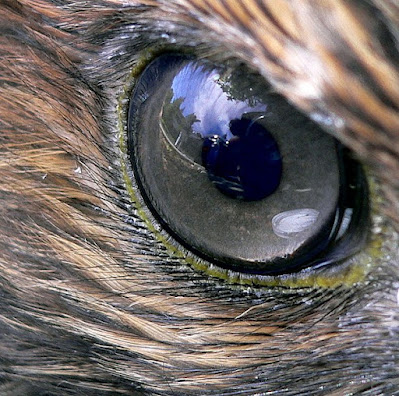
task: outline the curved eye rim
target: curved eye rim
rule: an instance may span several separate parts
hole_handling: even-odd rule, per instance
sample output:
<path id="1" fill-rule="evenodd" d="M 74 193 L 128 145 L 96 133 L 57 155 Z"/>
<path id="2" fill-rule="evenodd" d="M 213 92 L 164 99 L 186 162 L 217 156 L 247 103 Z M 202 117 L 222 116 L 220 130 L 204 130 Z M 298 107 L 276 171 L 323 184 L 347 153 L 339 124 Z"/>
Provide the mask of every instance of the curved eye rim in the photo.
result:
<path id="1" fill-rule="evenodd" d="M 221 260 L 216 257 L 212 257 L 190 245 L 176 233 L 162 217 L 154 206 L 154 198 L 150 195 L 152 191 L 145 187 L 142 182 L 143 178 L 138 163 L 139 162 L 136 148 L 139 144 L 135 141 L 136 132 L 135 131 L 136 120 L 137 108 L 133 99 L 142 95 L 137 87 L 132 96 L 129 110 L 128 133 L 129 138 L 128 142 L 128 146 L 130 154 L 131 163 L 133 167 L 139 187 L 146 203 L 153 214 L 165 229 L 181 244 L 205 260 L 210 261 L 227 270 L 233 270 L 249 274 L 253 273 L 259 275 L 280 275 L 299 271 L 305 267 L 311 266 L 318 253 L 327 249 L 327 245 L 331 245 L 331 243 L 324 243 L 313 249 L 311 258 L 308 254 L 301 254 L 301 249 L 297 249 L 295 258 L 290 257 L 278 258 L 272 261 L 262 262 L 256 262 L 256 266 L 252 265 L 254 263 L 243 261 L 241 258 L 237 263 L 227 259 Z M 319 260 L 318 266 L 323 265 L 323 261 Z M 345 183 L 341 182 L 341 189 Z M 146 99 L 147 98 L 143 98 L 143 103 Z"/>
<path id="2" fill-rule="evenodd" d="M 223 269 L 212 263 L 198 257 L 181 245 L 166 232 L 162 228 L 147 207 L 137 185 L 129 159 L 127 127 L 127 115 L 129 99 L 138 77 L 147 65 L 159 55 L 169 52 L 176 53 L 168 47 L 163 50 L 158 49 L 150 53 L 146 51 L 142 53 L 142 61 L 134 67 L 118 99 L 117 109 L 118 143 L 120 150 L 120 167 L 128 196 L 135 214 L 139 216 L 148 230 L 167 250 L 173 259 L 179 260 L 194 270 L 219 279 L 233 285 L 267 288 L 272 287 L 295 288 L 333 288 L 341 286 L 351 286 L 366 279 L 371 270 L 383 262 L 386 252 L 391 250 L 391 243 L 385 239 L 393 232 L 392 228 L 385 218 L 381 215 L 383 203 L 379 198 L 381 187 L 378 179 L 375 179 L 366 167 L 365 172 L 370 190 L 371 224 L 367 238 L 367 244 L 364 250 L 356 254 L 350 259 L 325 268 L 309 267 L 292 274 L 267 276 L 254 276 Z M 179 52 L 184 54 L 191 53 L 183 50 Z"/>

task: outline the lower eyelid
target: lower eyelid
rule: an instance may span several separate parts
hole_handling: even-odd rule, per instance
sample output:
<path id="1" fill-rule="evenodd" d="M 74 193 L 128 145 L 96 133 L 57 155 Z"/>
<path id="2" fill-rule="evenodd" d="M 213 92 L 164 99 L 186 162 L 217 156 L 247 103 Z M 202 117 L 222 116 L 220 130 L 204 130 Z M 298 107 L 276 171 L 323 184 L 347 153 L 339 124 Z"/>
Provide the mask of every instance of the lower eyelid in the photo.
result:
<path id="1" fill-rule="evenodd" d="M 372 209 L 371 226 L 367 243 L 364 249 L 354 256 L 339 264 L 329 268 L 314 269 L 308 268 L 292 274 L 272 276 L 245 274 L 222 268 L 196 256 L 171 238 L 168 234 L 163 231 L 146 206 L 138 190 L 132 170 L 128 160 L 127 141 L 127 105 L 132 87 L 135 81 L 134 77 L 129 79 L 119 99 L 117 108 L 119 136 L 118 137 L 120 152 L 121 169 L 128 194 L 137 212 L 149 230 L 166 248 L 172 257 L 177 258 L 196 270 L 229 283 L 252 287 L 277 287 L 300 288 L 308 287 L 325 288 L 333 288 L 341 286 L 349 287 L 366 279 L 368 274 L 382 261 L 386 261 L 384 255 L 384 250 L 389 250 L 386 245 L 389 238 L 385 237 L 393 231 L 385 222 L 383 217 L 379 215 L 381 208 L 377 198 L 379 194 L 379 183 L 366 173 L 371 186 L 370 197 Z M 136 71 L 131 74 L 136 76 Z"/>

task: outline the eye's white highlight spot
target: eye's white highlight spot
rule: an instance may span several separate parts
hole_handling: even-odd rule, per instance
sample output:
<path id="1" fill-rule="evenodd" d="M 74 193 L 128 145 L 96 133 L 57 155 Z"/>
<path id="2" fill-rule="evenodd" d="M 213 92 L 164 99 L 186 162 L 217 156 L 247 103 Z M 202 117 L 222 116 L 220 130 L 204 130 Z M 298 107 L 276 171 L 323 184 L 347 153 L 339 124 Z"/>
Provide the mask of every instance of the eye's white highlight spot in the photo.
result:
<path id="1" fill-rule="evenodd" d="M 299 209 L 282 212 L 274 216 L 272 220 L 272 226 L 274 233 L 278 236 L 282 238 L 290 238 L 296 236 L 297 234 L 307 230 L 309 228 L 316 222 L 319 215 L 319 211 L 313 209 L 307 208 Z"/>
<path id="2" fill-rule="evenodd" d="M 347 232 L 353 216 L 353 210 L 352 208 L 349 208 L 345 209 L 343 218 L 342 219 L 341 225 L 337 234 L 336 240 L 340 238 Z"/>

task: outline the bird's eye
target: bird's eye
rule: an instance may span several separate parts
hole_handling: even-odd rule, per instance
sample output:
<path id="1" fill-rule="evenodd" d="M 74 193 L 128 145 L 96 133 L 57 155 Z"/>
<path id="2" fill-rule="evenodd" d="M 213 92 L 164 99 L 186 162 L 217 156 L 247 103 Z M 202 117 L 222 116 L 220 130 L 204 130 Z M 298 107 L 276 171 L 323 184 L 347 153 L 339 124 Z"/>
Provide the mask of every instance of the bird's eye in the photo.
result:
<path id="1" fill-rule="evenodd" d="M 367 186 L 361 167 L 336 140 L 321 130 L 311 121 L 292 107 L 285 99 L 273 92 L 263 80 L 243 67 L 217 68 L 210 63 L 175 54 L 165 54 L 151 62 L 138 79 L 130 99 L 128 126 L 128 146 L 130 159 L 141 194 L 154 216 L 173 238 L 200 257 L 221 267 L 248 274 L 275 275 L 297 272 L 305 267 L 325 266 L 342 260 L 355 253 L 364 240 L 368 215 Z"/>

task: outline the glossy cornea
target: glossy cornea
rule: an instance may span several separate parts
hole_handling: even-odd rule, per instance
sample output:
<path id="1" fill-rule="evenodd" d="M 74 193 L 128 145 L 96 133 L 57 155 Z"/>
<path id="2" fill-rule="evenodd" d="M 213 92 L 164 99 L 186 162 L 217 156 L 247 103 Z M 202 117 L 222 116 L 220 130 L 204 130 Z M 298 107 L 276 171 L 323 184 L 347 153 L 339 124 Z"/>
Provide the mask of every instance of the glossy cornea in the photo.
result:
<path id="1" fill-rule="evenodd" d="M 367 186 L 360 166 L 348 156 L 340 144 L 271 90 L 260 77 L 242 68 L 230 69 L 215 66 L 208 62 L 177 54 L 164 54 L 150 63 L 139 78 L 130 98 L 128 129 L 128 145 L 131 164 L 141 193 L 152 214 L 173 238 L 195 254 L 222 267 L 245 273 L 268 274 L 291 273 L 314 264 L 323 265 L 323 256 L 342 258 L 345 254 L 344 249 L 353 251 L 355 243 L 341 243 L 350 234 L 361 235 L 362 219 L 367 216 Z M 336 245 L 346 246 L 338 253 Z"/>

